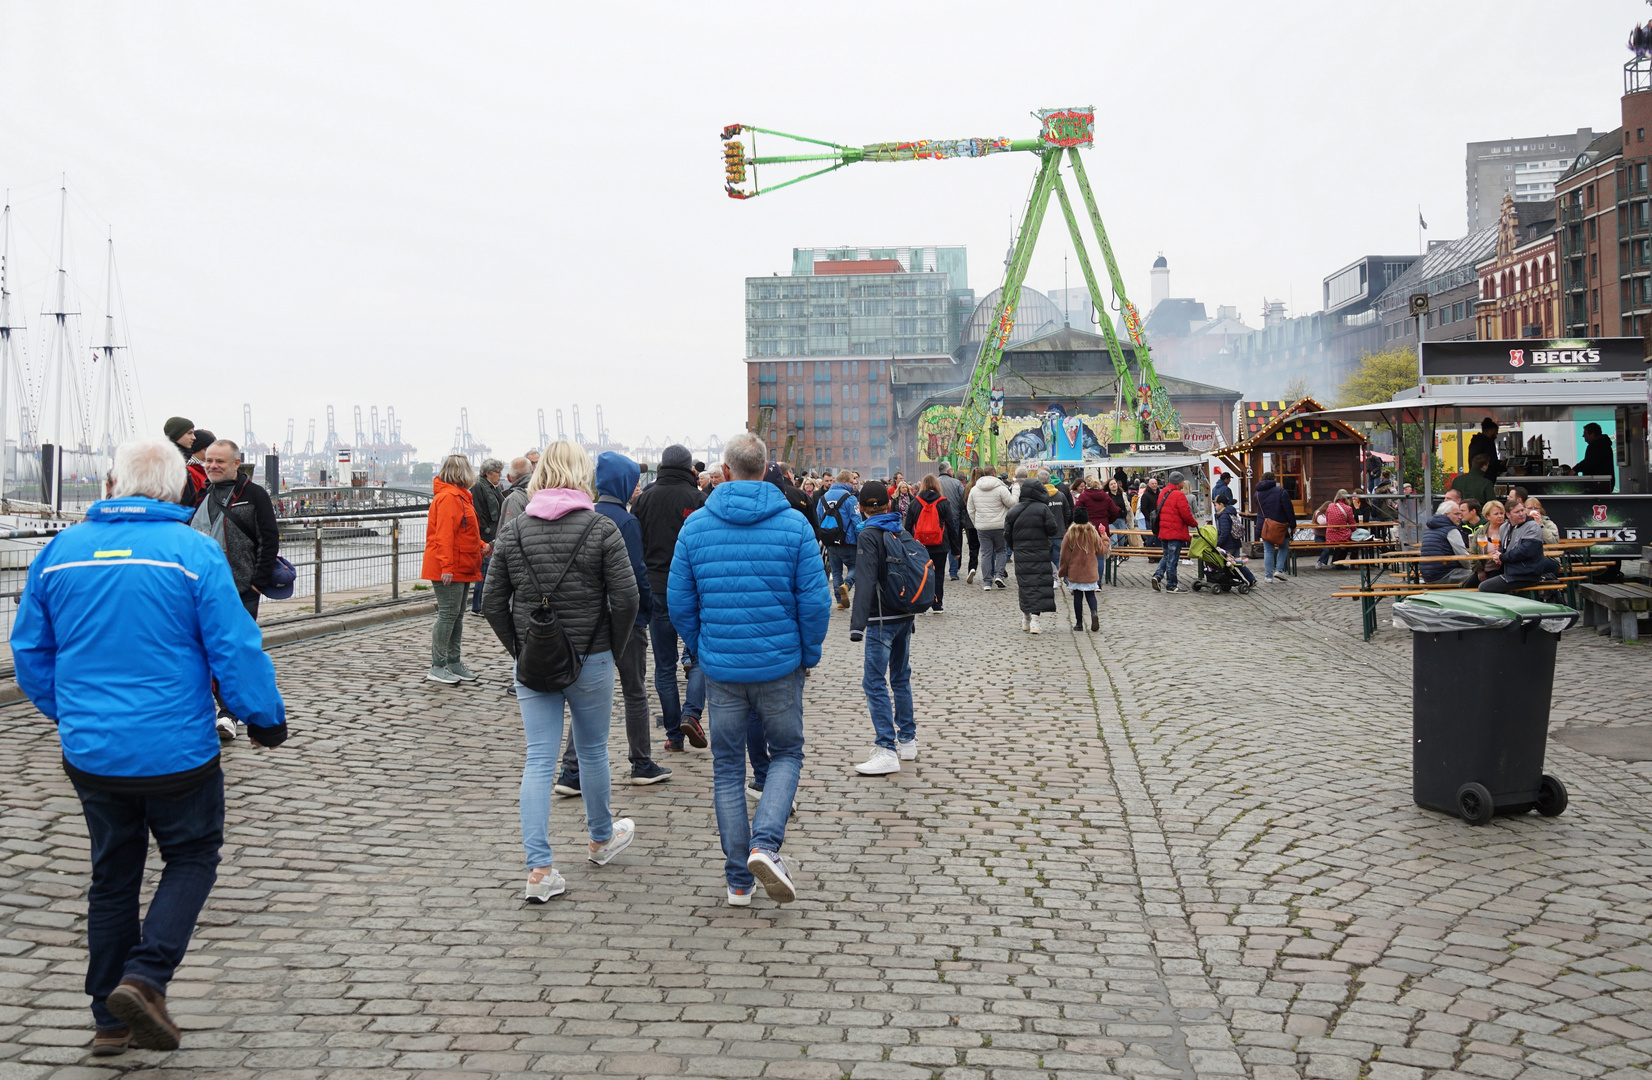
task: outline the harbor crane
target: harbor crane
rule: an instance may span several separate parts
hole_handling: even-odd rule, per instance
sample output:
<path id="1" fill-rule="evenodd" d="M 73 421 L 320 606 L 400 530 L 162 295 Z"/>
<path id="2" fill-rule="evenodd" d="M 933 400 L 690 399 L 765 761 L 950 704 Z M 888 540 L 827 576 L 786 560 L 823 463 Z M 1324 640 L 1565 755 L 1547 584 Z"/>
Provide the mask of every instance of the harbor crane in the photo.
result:
<path id="1" fill-rule="evenodd" d="M 326 410 L 327 433 L 322 452 L 330 461 L 336 451 L 345 445 L 337 433 L 335 421 L 335 413 L 333 405 L 327 405 Z"/>
<path id="2" fill-rule="evenodd" d="M 538 445 L 541 449 L 550 443 L 546 428 L 546 420 L 544 408 L 540 408 L 537 412 L 538 441 Z"/>
<path id="3" fill-rule="evenodd" d="M 602 407 L 599 403 L 595 408 L 595 413 L 597 429 L 597 442 L 601 448 L 605 448 L 612 444 L 604 420 Z"/>
<path id="4" fill-rule="evenodd" d="M 559 408 L 555 410 L 557 435 L 559 441 L 567 441 L 567 436 L 565 430 L 562 410 Z"/>
<path id="5" fill-rule="evenodd" d="M 308 422 L 308 431 L 303 453 L 304 457 L 307 461 L 314 458 L 315 452 L 316 420 L 312 417 Z"/>
<path id="6" fill-rule="evenodd" d="M 271 447 L 259 442 L 254 433 L 252 425 L 251 407 L 248 403 L 243 406 L 244 434 L 241 448 L 243 460 L 255 460 L 269 452 Z"/>
<path id="7" fill-rule="evenodd" d="M 491 452 L 491 448 L 475 439 L 471 433 L 468 420 L 468 407 L 460 407 L 460 425 L 456 432 L 455 443 L 452 453 L 465 455 L 473 465 L 478 465 Z"/>
<path id="8" fill-rule="evenodd" d="M 574 433 L 574 439 L 580 446 L 590 449 L 583 434 L 579 408 L 580 407 L 576 404 L 571 407 Z"/>
<path id="9" fill-rule="evenodd" d="M 1103 442 L 1179 441 L 1181 422 L 1157 376 L 1136 308 L 1129 300 L 1078 150 L 1094 145 L 1095 109 L 1083 107 L 1038 110 L 1040 131 L 1036 139 L 975 138 L 874 143 L 857 147 L 736 123 L 722 129 L 726 195 L 733 199 L 749 199 L 856 163 L 977 158 L 1008 152 L 1031 152 L 1041 161 L 1008 261 L 999 298 L 968 383 L 957 406 L 930 406 L 920 418 L 920 427 L 937 440 L 939 453 L 959 464 L 976 453 L 976 442 L 991 423 L 993 464 L 996 460 L 996 417 L 991 404 L 1003 351 L 1010 341 L 1024 280 L 1052 193 L 1059 201 L 1084 277 L 1117 378 L 1115 404 Z M 1065 158 L 1085 204 L 1117 301 L 1110 309 L 1122 311 L 1138 374 L 1132 374 L 1090 260 L 1061 172 Z M 768 156 L 757 154 L 758 134 L 806 145 L 808 153 Z M 759 182 L 759 167 L 803 166 L 814 170 L 764 187 Z M 750 154 L 740 136 L 750 138 Z"/>
<path id="10" fill-rule="evenodd" d="M 293 457 L 295 428 L 295 419 L 289 418 L 286 432 L 286 436 L 282 451 L 282 458 L 289 460 Z"/>

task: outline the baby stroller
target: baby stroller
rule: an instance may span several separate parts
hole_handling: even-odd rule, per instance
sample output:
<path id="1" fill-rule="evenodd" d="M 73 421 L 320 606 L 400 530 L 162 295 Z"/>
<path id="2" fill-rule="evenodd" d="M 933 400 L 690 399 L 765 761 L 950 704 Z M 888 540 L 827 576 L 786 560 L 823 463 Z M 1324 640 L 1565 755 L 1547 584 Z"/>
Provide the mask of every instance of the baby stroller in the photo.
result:
<path id="1" fill-rule="evenodd" d="M 1217 546 L 1217 530 L 1215 526 L 1207 524 L 1198 527 L 1193 534 L 1188 548 L 1190 556 L 1199 564 L 1200 575 L 1191 583 L 1195 592 L 1206 586 L 1222 595 L 1233 589 L 1242 595 L 1251 592 L 1251 584 L 1237 569 L 1231 557 Z"/>

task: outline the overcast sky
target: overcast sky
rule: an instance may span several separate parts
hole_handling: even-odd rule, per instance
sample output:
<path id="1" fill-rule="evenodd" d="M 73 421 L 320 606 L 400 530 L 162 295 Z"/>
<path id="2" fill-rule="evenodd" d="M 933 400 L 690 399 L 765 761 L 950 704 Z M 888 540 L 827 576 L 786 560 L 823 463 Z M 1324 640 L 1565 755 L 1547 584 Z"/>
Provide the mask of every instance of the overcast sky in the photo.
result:
<path id="1" fill-rule="evenodd" d="M 348 441 L 354 405 L 393 405 L 424 460 L 448 450 L 463 405 L 475 435 L 509 457 L 536 439 L 535 410 L 580 407 L 590 436 L 598 403 L 618 440 L 731 434 L 745 424 L 743 278 L 788 270 L 793 246 L 966 244 L 977 296 L 994 288 L 1036 165 L 1025 153 L 968 161 L 863 164 L 743 204 L 723 196 L 718 130 L 735 120 L 855 144 L 889 139 L 1036 135 L 1033 108 L 1095 104 L 1099 139 L 1085 161 L 1133 299 L 1145 301 L 1151 259 L 1167 254 L 1174 295 L 1234 306 L 1255 326 L 1264 298 L 1287 300 L 1293 314 L 1318 309 L 1321 277 L 1362 255 L 1416 251 L 1419 203 L 1436 240 L 1460 236 L 1465 226 L 1465 142 L 1617 127 L 1627 30 L 1649 12 L 1641 2 L 1111 3 L 417 4 L 7 3 L 0 6 L 0 183 L 14 191 L 14 292 L 34 325 L 50 279 L 59 172 L 69 176 L 72 265 L 87 311 L 102 313 L 104 237 L 113 229 L 147 423 L 178 413 L 237 437 L 246 401 L 266 442 L 335 406 Z M 1053 208 L 1027 283 L 1059 288 L 1067 237 Z"/>

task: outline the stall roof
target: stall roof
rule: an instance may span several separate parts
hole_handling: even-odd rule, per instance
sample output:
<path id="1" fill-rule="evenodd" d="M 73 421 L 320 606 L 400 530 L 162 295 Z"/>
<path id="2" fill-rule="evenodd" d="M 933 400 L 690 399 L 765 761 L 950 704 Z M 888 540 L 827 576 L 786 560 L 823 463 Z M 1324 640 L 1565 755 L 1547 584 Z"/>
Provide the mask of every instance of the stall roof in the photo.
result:
<path id="1" fill-rule="evenodd" d="M 1596 380 L 1583 382 L 1528 382 L 1459 385 L 1429 385 L 1423 395 L 1415 389 L 1403 391 L 1390 401 L 1307 414 L 1346 421 L 1381 421 L 1407 423 L 1427 422 L 1429 413 L 1438 410 L 1460 408 L 1466 410 L 1535 407 L 1601 406 L 1644 402 L 1647 398 L 1647 383 L 1642 380 Z"/>

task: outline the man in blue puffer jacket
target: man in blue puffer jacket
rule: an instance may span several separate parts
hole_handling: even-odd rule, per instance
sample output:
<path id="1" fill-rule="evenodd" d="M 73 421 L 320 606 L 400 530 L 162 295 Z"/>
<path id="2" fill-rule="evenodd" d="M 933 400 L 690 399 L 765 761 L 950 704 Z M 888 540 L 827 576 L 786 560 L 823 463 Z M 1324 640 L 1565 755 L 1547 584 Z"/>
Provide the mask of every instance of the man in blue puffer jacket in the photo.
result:
<path id="1" fill-rule="evenodd" d="M 92 856 L 86 985 L 96 1028 L 92 1051 L 100 1057 L 136 1048 L 176 1050 L 180 1032 L 166 1011 L 165 992 L 216 877 L 225 808 L 212 679 L 255 743 L 274 748 L 286 739 L 285 711 L 257 625 L 248 617 L 218 542 L 188 526 L 193 511 L 176 503 L 188 479 L 183 461 L 168 441 L 124 443 L 115 453 L 114 497 L 89 507 L 86 521 L 61 533 L 32 561 L 10 642 L 19 685 L 43 714 L 56 722 L 66 771 L 83 805 Z M 140 930 L 139 895 L 151 832 L 166 864 Z"/>
<path id="2" fill-rule="evenodd" d="M 803 760 L 802 691 L 805 669 L 818 665 L 830 618 L 831 600 L 812 525 L 775 485 L 763 481 L 768 449 L 753 433 L 745 432 L 730 438 L 723 451 L 724 482 L 715 486 L 702 511 L 689 516 L 678 537 L 668 581 L 668 607 L 672 622 L 705 673 L 709 735 L 714 759 L 714 803 L 723 850 L 730 905 L 749 906 L 755 879 L 778 904 L 796 899 L 795 887 L 779 855 Z M 753 709 L 761 717 L 771 759 L 764 790 L 750 819 L 745 801 L 747 721 Z"/>

